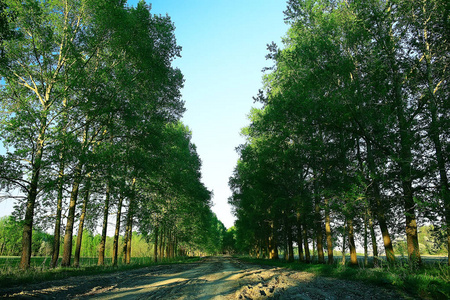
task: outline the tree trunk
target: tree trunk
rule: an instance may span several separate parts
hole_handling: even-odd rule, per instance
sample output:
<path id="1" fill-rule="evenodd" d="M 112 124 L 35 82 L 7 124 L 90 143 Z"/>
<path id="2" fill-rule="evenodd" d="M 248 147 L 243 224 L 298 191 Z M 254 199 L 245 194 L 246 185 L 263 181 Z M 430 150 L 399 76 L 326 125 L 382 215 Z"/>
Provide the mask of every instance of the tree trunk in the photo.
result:
<path id="1" fill-rule="evenodd" d="M 132 226 L 130 223 L 129 230 L 130 230 L 127 236 L 128 236 L 127 247 L 126 251 L 127 253 L 126 260 L 126 264 L 130 264 L 131 262 L 131 258 L 132 240 Z M 130 219 L 130 222 L 132 222 L 132 219 Z"/>
<path id="2" fill-rule="evenodd" d="M 172 257 L 175 258 L 177 257 L 177 251 L 176 253 L 177 247 L 177 239 L 174 233 L 173 238 Z"/>
<path id="3" fill-rule="evenodd" d="M 50 263 L 51 268 L 56 268 L 59 256 L 60 243 L 61 235 L 60 237 L 61 229 L 62 203 L 63 203 L 63 191 L 64 169 L 64 164 L 62 154 L 60 156 L 61 162 L 60 162 L 58 186 L 57 205 L 55 225 L 54 232 L 54 238 L 52 255 L 51 264 Z"/>
<path id="4" fill-rule="evenodd" d="M 126 239 L 127 237 L 126 246 L 125 264 L 130 264 L 131 260 L 131 248 L 132 232 L 133 212 L 133 202 L 131 197 L 130 199 L 129 208 L 127 216 L 127 224 L 126 228 L 127 230 Z"/>
<path id="5" fill-rule="evenodd" d="M 121 217 L 121 213 L 123 201 L 123 196 L 121 195 L 119 199 L 116 217 L 116 222 L 114 238 L 113 243 L 113 252 L 112 263 L 113 267 L 116 267 L 118 262 L 118 251 L 119 241 L 120 229 Z"/>
<path id="6" fill-rule="evenodd" d="M 171 231 L 169 228 L 167 235 L 166 252 L 166 258 L 170 259 L 171 257 Z"/>
<path id="7" fill-rule="evenodd" d="M 410 139 L 407 135 L 405 125 L 401 125 L 406 122 L 403 116 L 399 111 L 400 135 L 401 148 L 400 151 L 400 169 L 403 192 L 403 197 L 406 221 L 406 230 L 408 254 L 409 260 L 416 261 L 420 264 L 421 262 L 421 258 L 419 248 L 418 235 L 415 210 L 415 206 L 412 183 L 411 172 L 412 167 L 411 164 L 412 157 L 409 140 Z"/>
<path id="8" fill-rule="evenodd" d="M 351 218 L 347 218 L 348 236 L 349 245 L 350 255 L 350 264 L 354 266 L 358 265 L 354 236 L 353 220 Z"/>
<path id="9" fill-rule="evenodd" d="M 299 261 L 304 261 L 304 257 L 302 243 L 303 245 L 302 236 L 302 230 L 300 220 L 300 215 L 301 214 L 297 213 L 297 241 L 298 247 Z"/>
<path id="10" fill-rule="evenodd" d="M 366 215 L 364 217 L 364 234 L 363 238 L 364 240 L 363 244 L 364 242 L 363 248 L 364 246 L 364 265 L 365 267 L 368 266 L 368 224 L 368 220 L 367 212 Z"/>
<path id="11" fill-rule="evenodd" d="M 270 248 L 269 259 L 270 259 L 274 260 L 279 259 L 278 248 L 275 242 L 272 237 L 270 243 L 271 247 Z"/>
<path id="12" fill-rule="evenodd" d="M 313 237 L 312 239 L 312 251 L 313 249 L 312 261 L 315 261 L 316 257 L 316 241 Z"/>
<path id="13" fill-rule="evenodd" d="M 415 205 L 412 192 L 412 182 L 408 180 L 408 182 L 404 182 L 403 186 L 406 191 L 405 200 L 406 229 L 407 241 L 408 254 L 409 260 L 414 261 L 420 264 L 421 262 L 421 258 L 419 249 L 418 234 L 416 219 L 415 212 L 415 208 L 414 210 Z"/>
<path id="14" fill-rule="evenodd" d="M 320 200 L 319 196 L 315 196 L 315 222 L 316 226 L 315 231 L 316 229 L 317 246 L 318 262 L 321 263 L 325 263 L 323 247 L 323 237 L 322 222 L 320 208 Z M 315 193 L 318 193 L 317 183 L 315 183 Z"/>
<path id="15" fill-rule="evenodd" d="M 82 211 L 79 222 L 78 234 L 77 237 L 75 253 L 74 260 L 74 265 L 75 267 L 79 267 L 81 249 L 84 226 L 84 223 L 86 215 L 87 207 L 89 201 L 91 184 L 89 174 L 87 179 L 85 195 L 83 203 Z"/>
<path id="16" fill-rule="evenodd" d="M 294 260 L 293 240 L 292 234 L 292 230 L 291 226 L 288 226 L 288 260 L 289 262 L 293 262 Z"/>
<path id="17" fill-rule="evenodd" d="M 178 239 L 175 235 L 174 238 L 174 258 L 178 257 L 177 256 L 178 243 Z"/>
<path id="18" fill-rule="evenodd" d="M 171 231 L 170 238 L 170 242 L 169 246 L 170 252 L 170 258 L 173 259 L 174 257 L 174 236 L 173 231 Z"/>
<path id="19" fill-rule="evenodd" d="M 309 263 L 311 260 L 309 247 L 308 238 L 307 229 L 306 224 L 303 224 L 303 234 L 304 242 L 305 258 L 305 262 Z"/>
<path id="20" fill-rule="evenodd" d="M 127 231 L 126 254 L 126 258 L 125 262 L 126 264 L 130 264 L 131 260 L 131 250 L 132 232 L 132 212 L 129 210 L 127 217 Z"/>
<path id="21" fill-rule="evenodd" d="M 163 253 L 164 236 L 165 227 L 164 225 L 161 231 L 160 230 L 160 234 L 159 251 L 159 255 L 161 261 L 164 258 Z"/>
<path id="22" fill-rule="evenodd" d="M 104 265 L 105 253 L 106 242 L 107 230 L 109 212 L 110 194 L 110 183 L 108 178 L 107 182 L 105 199 L 103 215 L 102 231 L 101 240 L 99 246 L 99 256 L 97 265 L 102 266 Z"/>
<path id="23" fill-rule="evenodd" d="M 166 240 L 167 238 L 165 251 L 166 259 L 168 259 L 170 258 L 170 243 L 169 236 L 168 237 L 167 235 Z"/>
<path id="24" fill-rule="evenodd" d="M 344 265 L 346 264 L 346 235 L 347 229 L 346 222 L 348 221 L 345 221 L 343 230 L 342 243 L 342 260 L 341 264 Z"/>
<path id="25" fill-rule="evenodd" d="M 166 226 L 165 231 L 164 243 L 163 248 L 164 258 L 167 259 L 169 258 L 168 248 L 169 242 L 169 228 L 168 230 Z"/>
<path id="26" fill-rule="evenodd" d="M 71 263 L 72 243 L 73 234 L 73 230 L 75 215 L 75 211 L 76 205 L 79 189 L 80 184 L 82 180 L 82 176 L 81 175 L 83 166 L 80 161 L 75 168 L 74 177 L 74 181 L 72 187 L 71 195 L 70 199 L 69 208 L 65 233 L 64 242 L 63 255 L 62 259 L 61 266 L 65 267 L 69 267 Z"/>
<path id="27" fill-rule="evenodd" d="M 399 69 L 397 65 L 394 51 L 390 51 L 389 56 L 393 74 L 393 102 L 398 124 L 399 140 L 399 151 L 398 156 L 400 176 L 403 192 L 403 202 L 405 211 L 406 223 L 406 231 L 408 254 L 409 260 L 416 261 L 420 264 L 421 260 L 419 248 L 417 227 L 415 209 L 414 197 L 412 185 L 412 152 L 411 147 L 413 143 L 412 138 L 411 126 L 405 116 L 405 105 L 402 95 L 402 80 Z M 394 45 L 392 33 L 390 33 L 391 41 Z"/>
<path id="28" fill-rule="evenodd" d="M 382 235 L 387 260 L 390 265 L 395 264 L 395 256 L 392 243 L 387 225 L 386 218 L 384 212 L 384 207 L 382 206 L 380 189 L 380 185 L 377 174 L 376 168 L 373 156 L 373 151 L 372 146 L 370 142 L 366 141 L 367 143 L 367 159 L 370 175 L 372 179 L 372 183 L 373 201 L 370 205 L 374 208 L 371 210 L 376 211 L 378 221 Z"/>
<path id="29" fill-rule="evenodd" d="M 331 225 L 330 210 L 328 204 L 328 199 L 325 199 L 325 227 L 326 235 L 327 247 L 328 261 L 327 263 L 331 265 L 334 263 L 333 253 L 332 234 L 331 229 Z"/>
<path id="30" fill-rule="evenodd" d="M 270 250 L 269 254 L 269 258 L 272 259 L 279 259 L 278 252 L 278 248 L 277 244 L 275 240 L 274 231 L 274 226 L 273 222 L 270 224 L 271 230 L 269 238 L 269 250 Z"/>
<path id="31" fill-rule="evenodd" d="M 158 250 L 157 252 L 158 248 L 158 226 L 155 226 L 154 232 L 155 236 L 154 243 L 154 262 L 156 263 L 158 260 Z"/>
<path id="32" fill-rule="evenodd" d="M 132 183 L 132 194 L 129 200 L 129 207 L 127 217 L 127 229 L 128 233 L 127 236 L 128 240 L 126 244 L 126 264 L 130 264 L 131 260 L 131 251 L 132 243 L 131 245 L 132 237 L 132 229 L 134 212 L 134 208 L 135 202 L 134 204 L 135 196 L 135 191 L 134 191 L 136 180 L 137 179 L 133 178 Z"/>
<path id="33" fill-rule="evenodd" d="M 32 175 L 27 199 L 25 217 L 23 221 L 22 249 L 21 258 L 19 268 L 23 270 L 30 268 L 30 264 L 32 248 L 32 233 L 34 214 L 34 209 L 35 203 L 37 196 L 38 185 L 44 150 L 44 144 L 47 125 L 47 121 L 46 117 L 41 117 L 41 126 L 38 138 L 36 142 L 36 149 L 34 162 L 32 165 Z"/>
<path id="34" fill-rule="evenodd" d="M 388 263 L 393 264 L 395 263 L 395 256 L 392 243 L 388 229 L 387 223 L 385 218 L 384 213 L 378 212 L 378 220 L 381 232 L 382 232 L 383 242 L 385 250 L 385 252 Z"/>
<path id="35" fill-rule="evenodd" d="M 173 231 L 172 231 L 171 235 L 170 252 L 170 258 L 173 259 L 175 258 L 175 237 Z"/>
<path id="36" fill-rule="evenodd" d="M 128 235 L 129 232 L 128 227 L 128 222 L 126 222 L 125 232 L 124 236 L 123 251 L 123 263 L 126 263 L 127 259 L 127 251 Z"/>
<path id="37" fill-rule="evenodd" d="M 371 215 L 373 214 L 369 213 L 369 222 L 368 222 L 372 245 L 373 259 L 373 263 L 374 267 L 378 267 L 378 250 L 376 238 L 373 221 Z"/>

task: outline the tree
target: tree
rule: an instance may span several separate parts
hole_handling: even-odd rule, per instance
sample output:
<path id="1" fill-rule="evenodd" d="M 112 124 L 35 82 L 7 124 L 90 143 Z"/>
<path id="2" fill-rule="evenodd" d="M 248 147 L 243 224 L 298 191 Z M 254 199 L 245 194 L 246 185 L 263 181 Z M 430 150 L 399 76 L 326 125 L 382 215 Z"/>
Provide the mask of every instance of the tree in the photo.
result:
<path id="1" fill-rule="evenodd" d="M 66 226 L 63 258 L 62 265 L 70 266 L 73 229 L 79 191 L 84 187 L 89 190 L 86 173 L 111 179 L 115 174 L 95 168 L 111 169 L 103 150 L 116 143 L 135 144 L 164 129 L 165 124 L 178 120 L 184 110 L 180 95 L 183 79 L 180 71 L 171 66 L 171 61 L 181 53 L 173 34 L 174 28 L 169 17 L 150 15 L 150 7 L 141 1 L 136 8 L 125 7 L 124 1 L 54 1 L 50 3 L 35 1 L 20 2 L 11 0 L 6 2 L 8 8 L 16 18 L 11 18 L 11 26 L 15 31 L 17 39 L 4 41 L 6 58 L 10 64 L 1 72 L 4 79 L 2 109 L 2 138 L 6 146 L 13 148 L 2 159 L 2 187 L 11 190 L 18 187 L 26 194 L 27 202 L 24 224 L 24 233 L 21 269 L 29 267 L 33 221 L 36 217 L 35 207 L 39 204 L 39 197 L 52 199 L 54 188 L 58 188 L 55 228 L 55 246 L 53 260 L 55 266 L 58 256 L 59 230 L 64 193 L 64 186 L 71 185 L 68 220 Z M 83 228 L 82 221 L 79 228 L 80 247 Z M 124 149 L 115 149 L 120 155 L 114 156 L 120 159 Z M 105 213 L 109 212 L 109 206 L 105 204 Z M 125 169 L 123 165 L 117 164 L 118 169 Z M 131 27 L 134 34 L 128 34 Z M 133 165 L 129 170 L 133 175 Z M 96 161 L 88 165 L 87 161 Z"/>
<path id="2" fill-rule="evenodd" d="M 3 88 L 4 97 L 2 103 L 2 108 L 6 113 L 2 121 L 2 131 L 5 144 L 15 149 L 7 158 L 16 161 L 21 161 L 19 177 L 4 177 L 9 183 L 22 189 L 27 195 L 27 201 L 23 229 L 21 268 L 25 269 L 29 267 L 31 252 L 31 245 L 34 209 L 40 188 L 40 175 L 48 165 L 45 159 L 45 149 L 51 138 L 49 130 L 56 117 L 61 113 L 63 94 L 72 87 L 73 81 L 65 80 L 73 70 L 85 66 L 77 54 L 82 52 L 81 47 L 75 43 L 80 40 L 85 32 L 82 23 L 89 19 L 89 5 L 82 5 L 81 1 L 72 2 L 64 1 L 54 1 L 50 3 L 35 1 L 24 2 L 11 0 L 5 2 L 15 17 L 11 22 L 11 26 L 16 32 L 17 39 L 4 42 L 5 58 L 9 63 L 2 74 L 6 84 Z M 21 174 L 30 174 L 28 178 L 24 178 Z"/>
<path id="3" fill-rule="evenodd" d="M 277 239 L 290 252 L 292 231 L 297 231 L 297 239 L 305 244 L 305 257 L 309 256 L 308 241 L 311 236 L 319 254 L 319 261 L 323 263 L 323 213 L 325 213 L 325 228 L 328 252 L 332 252 L 331 230 L 331 216 L 338 222 L 343 222 L 352 258 L 351 264 L 356 264 L 355 237 L 362 224 L 370 229 L 375 254 L 377 252 L 375 234 L 370 217 L 374 217 L 380 226 L 388 261 L 392 264 L 395 260 L 390 232 L 399 230 L 391 225 L 396 216 L 402 216 L 410 260 L 420 263 L 417 223 L 423 213 L 430 220 L 446 219 L 447 160 L 441 154 L 447 147 L 442 145 L 448 140 L 448 122 L 444 121 L 449 106 L 444 103 L 447 82 L 443 72 L 447 66 L 448 46 L 441 43 L 448 30 L 448 6 L 440 1 L 423 2 L 397 1 L 336 1 L 290 0 L 285 13 L 290 28 L 284 40 L 284 48 L 280 49 L 274 44 L 269 45 L 268 57 L 275 63 L 264 76 L 265 88 L 256 99 L 264 105 L 258 112 L 252 111 L 250 128 L 246 131 L 247 143 L 239 148 L 240 159 L 229 183 L 234 193 L 229 202 L 235 207 L 237 233 L 246 238 L 249 248 L 258 243 L 256 236 L 244 228 L 262 221 L 270 225 L 268 232 L 282 233 Z M 296 209 L 297 225 L 290 221 L 292 209 Z M 436 201 L 427 191 L 435 190 Z M 435 208 L 444 206 L 444 214 Z M 258 211 L 254 216 L 251 209 Z"/>

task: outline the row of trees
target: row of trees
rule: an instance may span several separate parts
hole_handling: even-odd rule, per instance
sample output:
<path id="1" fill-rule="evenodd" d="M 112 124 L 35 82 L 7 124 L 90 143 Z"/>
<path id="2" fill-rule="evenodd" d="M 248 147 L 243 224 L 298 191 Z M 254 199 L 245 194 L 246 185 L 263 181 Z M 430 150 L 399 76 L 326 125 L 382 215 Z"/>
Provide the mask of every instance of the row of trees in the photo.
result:
<path id="1" fill-rule="evenodd" d="M 238 243 L 245 244 L 247 249 L 277 259 L 279 247 L 284 249 L 288 259 L 293 260 L 293 243 L 298 244 L 300 260 L 310 260 L 309 244 L 312 240 L 319 262 L 325 262 L 324 247 L 328 255 L 328 263 L 333 263 L 333 250 L 341 238 L 343 249 L 349 247 L 352 264 L 357 264 L 355 238 L 361 235 L 366 254 L 371 243 L 374 257 L 378 256 L 379 228 L 387 260 L 395 262 L 393 243 L 395 237 L 406 236 L 408 258 L 421 263 L 417 224 L 431 223 L 446 231 L 447 248 L 450 249 L 450 205 L 449 178 L 450 136 L 449 67 L 450 3 L 442 0 L 420 1 L 390 0 L 353 1 L 309 0 L 289 0 L 285 16 L 290 28 L 284 40 L 285 47 L 281 50 L 270 44 L 268 57 L 276 63 L 265 76 L 265 88 L 255 99 L 263 104 L 262 109 L 253 109 L 250 115 L 251 125 L 243 131 L 248 141 L 239 147 L 240 159 L 230 180 L 233 194 L 229 201 L 234 207 L 237 218 L 236 226 Z"/>
<path id="2" fill-rule="evenodd" d="M 52 1 L 30 0 L 3 0 L 2 5 L 2 35 L 0 136 L 7 152 L 0 156 L 0 181 L 3 197 L 19 199 L 15 214 L 23 226 L 21 260 L 20 267 L 25 270 L 30 264 L 33 228 L 54 228 L 52 267 L 57 265 L 61 240 L 63 240 L 62 266 L 71 266 L 72 244 L 76 247 L 73 265 L 78 265 L 84 228 L 102 227 L 98 264 L 104 264 L 105 245 L 109 216 L 114 215 L 116 222 L 113 247 L 113 265 L 117 264 L 120 230 L 125 229 L 124 260 L 130 263 L 132 232 L 135 226 L 157 245 L 171 244 L 165 256 L 173 255 L 177 249 L 202 249 L 209 245 L 213 245 L 218 221 L 210 209 L 211 194 L 200 181 L 200 160 L 192 143 L 190 130 L 179 121 L 185 109 L 179 92 L 183 85 L 183 77 L 180 71 L 172 66 L 172 61 L 180 55 L 181 48 L 176 44 L 173 25 L 169 17 L 152 15 L 149 6 L 143 0 L 135 7 L 127 7 L 125 0 L 58 0 Z M 75 241 L 75 224 L 79 228 Z M 60 235 L 65 223 L 64 238 Z"/>
<path id="3" fill-rule="evenodd" d="M 20 256 L 21 250 L 22 232 L 17 229 L 21 228 L 21 223 L 12 216 L 5 216 L 0 219 L 0 256 Z M 212 231 L 208 232 L 214 237 L 214 240 L 210 239 L 200 249 L 197 247 L 188 247 L 176 249 L 176 255 L 181 256 L 184 254 L 195 255 L 199 255 L 203 253 L 208 253 L 215 254 L 221 252 L 226 242 L 224 236 L 226 234 L 220 223 L 217 224 L 217 231 Z M 148 239 L 148 233 L 141 233 L 133 232 L 131 254 L 132 257 L 155 259 L 155 248 L 154 239 Z M 54 236 L 34 227 L 32 237 L 32 256 L 40 256 L 51 257 L 54 246 Z M 99 256 L 99 246 L 102 239 L 101 233 L 94 234 L 90 229 L 86 228 L 83 230 L 81 247 L 79 256 L 82 258 L 90 258 L 91 261 Z M 162 238 L 157 247 L 156 258 L 174 258 L 169 256 L 171 248 L 170 240 Z M 105 245 L 105 257 L 113 257 L 113 250 L 114 236 L 107 235 Z M 119 247 L 118 252 L 118 257 L 123 258 L 126 251 L 123 247 Z M 124 245 L 124 236 L 119 236 L 119 245 Z M 75 256 L 76 246 L 74 242 L 71 255 Z M 180 241 L 182 245 L 186 246 L 186 241 Z M 60 243 L 60 251 L 63 251 L 63 245 Z M 74 236 L 75 241 L 78 236 Z M 191 251 L 188 253 L 182 253 L 187 251 Z M 218 242 L 220 238 L 224 239 Z"/>

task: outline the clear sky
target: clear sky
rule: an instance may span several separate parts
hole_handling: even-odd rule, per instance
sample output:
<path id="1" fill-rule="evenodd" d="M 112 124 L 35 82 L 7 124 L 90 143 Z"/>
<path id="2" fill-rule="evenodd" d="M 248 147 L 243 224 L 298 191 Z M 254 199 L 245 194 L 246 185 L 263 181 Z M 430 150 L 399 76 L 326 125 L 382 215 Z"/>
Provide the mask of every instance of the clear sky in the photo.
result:
<path id="1" fill-rule="evenodd" d="M 272 62 L 264 60 L 267 53 L 266 45 L 274 41 L 281 47 L 281 37 L 285 35 L 288 27 L 284 23 L 283 11 L 286 7 L 286 0 L 147 0 L 152 6 L 152 14 L 169 15 L 176 27 L 175 35 L 178 43 L 183 48 L 181 57 L 175 61 L 174 65 L 180 68 L 185 77 L 185 86 L 182 92 L 187 110 L 182 121 L 191 129 L 198 153 L 203 163 L 202 170 L 202 179 L 207 188 L 214 192 L 213 210 L 228 229 L 233 225 L 234 219 L 227 201 L 231 193 L 228 187 L 228 182 L 238 158 L 235 148 L 245 140 L 240 136 L 240 129 L 248 125 L 247 115 L 254 104 L 252 98 L 262 86 L 261 68 L 271 66 Z M 0 202 L 0 216 L 11 213 L 12 201 Z M 134 6 L 139 0 L 128 0 L 128 4 Z"/>
<path id="2" fill-rule="evenodd" d="M 267 52 L 266 45 L 274 41 L 281 46 L 281 37 L 285 35 L 287 28 L 283 20 L 286 0 L 156 0 L 147 2 L 152 4 L 152 12 L 156 14 L 169 14 L 176 27 L 175 34 L 178 44 L 182 46 L 182 58 L 176 60 L 174 64 L 180 68 L 185 77 L 185 87 L 182 92 L 187 110 L 182 121 L 193 131 L 193 140 L 203 164 L 202 171 L 203 181 L 208 188 L 214 192 L 213 210 L 226 227 L 232 227 L 234 220 L 227 201 L 231 193 L 228 187 L 228 182 L 238 158 L 235 148 L 245 140 L 240 136 L 240 129 L 248 125 L 247 115 L 254 104 L 252 98 L 262 86 L 262 67 L 271 66 L 272 62 L 265 59 Z M 129 0 L 130 5 L 138 2 Z"/>

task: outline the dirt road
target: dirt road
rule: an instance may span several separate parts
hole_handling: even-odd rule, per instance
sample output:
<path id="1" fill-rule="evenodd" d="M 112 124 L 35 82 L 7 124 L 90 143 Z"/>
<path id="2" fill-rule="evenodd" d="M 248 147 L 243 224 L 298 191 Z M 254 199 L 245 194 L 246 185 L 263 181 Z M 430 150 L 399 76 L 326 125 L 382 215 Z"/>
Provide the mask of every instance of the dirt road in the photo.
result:
<path id="1" fill-rule="evenodd" d="M 317 277 L 310 273 L 293 271 L 273 267 L 245 264 L 236 259 L 229 257 L 210 257 L 196 263 L 173 265 L 157 266 L 135 270 L 102 275 L 76 277 L 60 280 L 7 289 L 0 290 L 0 298 L 11 298 L 29 299 L 33 298 L 60 299 L 204 299 L 264 299 L 268 298 L 283 299 L 404 299 L 393 291 L 348 281 Z"/>

